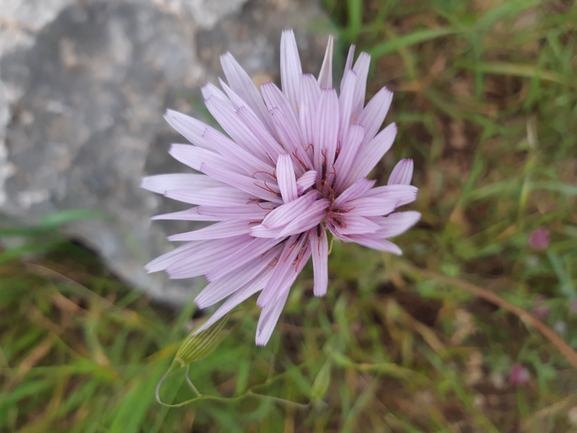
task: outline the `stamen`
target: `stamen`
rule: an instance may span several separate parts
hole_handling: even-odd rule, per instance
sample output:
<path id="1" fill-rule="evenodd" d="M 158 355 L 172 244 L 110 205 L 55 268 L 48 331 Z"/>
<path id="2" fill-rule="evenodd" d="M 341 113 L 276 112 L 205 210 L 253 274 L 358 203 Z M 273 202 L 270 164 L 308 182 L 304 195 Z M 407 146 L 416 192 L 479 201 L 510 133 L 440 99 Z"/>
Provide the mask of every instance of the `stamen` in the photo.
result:
<path id="1" fill-rule="evenodd" d="M 298 267 L 300 263 L 303 259 L 307 251 L 308 251 L 309 243 L 310 236 L 307 235 L 307 238 L 299 251 L 295 260 L 292 264 L 296 267 Z"/>
<path id="2" fill-rule="evenodd" d="M 332 175 L 331 186 L 334 185 L 334 181 L 336 180 L 337 173 L 336 175 L 335 165 L 333 163 L 332 166 L 332 171 L 326 173 L 327 179 L 329 175 Z"/>
<path id="3" fill-rule="evenodd" d="M 262 173 L 271 177 L 275 180 L 277 180 L 276 175 L 276 169 L 275 172 L 274 170 L 272 174 L 266 171 L 264 171 L 260 170 L 253 173 L 252 176 L 255 180 L 256 178 L 256 174 L 261 173 Z"/>
<path id="4" fill-rule="evenodd" d="M 298 242 L 298 240 L 294 240 L 296 241 L 292 243 L 289 247 L 290 250 L 293 250 L 297 244 Z M 285 257 L 285 261 L 287 260 L 290 254 L 290 253 Z M 292 251 L 291 252 L 292 254 Z"/>
<path id="5" fill-rule="evenodd" d="M 317 233 L 318 251 L 322 250 L 320 249 L 321 245 L 322 229 L 323 231 L 321 224 L 317 225 Z"/>
<path id="6" fill-rule="evenodd" d="M 281 195 L 275 191 L 269 186 L 268 185 L 266 180 L 263 180 L 264 185 L 265 185 L 264 187 L 255 182 L 254 181 L 254 185 L 277 196 L 280 197 Z"/>
<path id="7" fill-rule="evenodd" d="M 297 153 L 298 153 L 298 149 L 295 149 L 292 153 L 292 155 L 296 158 L 298 162 L 305 171 L 307 170 L 307 168 L 303 161 L 300 159 Z"/>
<path id="8" fill-rule="evenodd" d="M 324 185 L 326 181 L 326 177 L 327 159 L 327 150 L 328 149 L 324 148 L 322 149 L 321 150 L 321 155 L 323 156 L 322 169 L 321 174 L 321 178 L 323 181 L 323 185 Z"/>
<path id="9" fill-rule="evenodd" d="M 345 222 L 338 218 L 336 218 L 333 216 L 332 220 L 341 228 L 346 228 L 347 226 L 347 224 Z"/>
<path id="10" fill-rule="evenodd" d="M 270 203 L 256 198 L 249 198 L 247 204 L 253 203 L 263 210 L 271 211 L 275 209 L 273 208 L 263 207 L 262 208 L 261 203 Z"/>

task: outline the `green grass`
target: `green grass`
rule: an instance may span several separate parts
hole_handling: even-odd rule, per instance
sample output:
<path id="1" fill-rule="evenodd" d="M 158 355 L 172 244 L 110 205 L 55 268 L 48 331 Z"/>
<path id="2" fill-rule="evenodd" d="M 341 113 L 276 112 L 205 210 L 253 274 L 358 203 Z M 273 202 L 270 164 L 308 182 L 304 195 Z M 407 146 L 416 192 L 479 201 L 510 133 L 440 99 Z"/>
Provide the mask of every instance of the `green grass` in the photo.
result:
<path id="1" fill-rule="evenodd" d="M 0 234 L 13 240 L 0 256 L 0 432 L 359 432 L 577 432 L 577 372 L 555 344 L 515 314 L 470 294 L 460 282 L 470 282 L 512 304 L 530 311 L 537 296 L 544 295 L 550 311 L 543 323 L 557 330 L 568 345 L 577 351 L 577 316 L 569 307 L 577 298 L 577 7 L 566 1 L 462 1 L 323 0 L 343 51 L 351 41 L 374 56 L 368 88 L 370 95 L 385 85 L 396 92 L 389 120 L 398 122 L 399 134 L 394 147 L 374 175 L 382 185 L 396 160 L 410 156 L 417 162 L 414 183 L 421 191 L 413 207 L 424 214 L 419 226 L 397 239 L 405 254 L 400 259 L 352 245 L 335 243 L 330 260 L 331 285 L 324 299 L 312 297 L 312 271 L 308 266 L 291 293 L 283 318 L 266 349 L 253 346 L 258 309 L 250 301 L 231 317 L 224 340 L 214 352 L 191 365 L 190 379 L 205 397 L 179 408 L 165 408 L 155 402 L 154 390 L 184 338 L 196 321 L 192 304 L 176 313 L 124 288 L 89 252 L 52 234 L 54 225 L 85 215 L 73 214 L 50 218 L 43 228 L 17 230 L 7 224 Z M 195 397 L 180 369 L 167 378 L 160 392 L 164 401 L 177 403 Z M 552 241 L 545 252 L 528 246 L 529 234 L 541 225 L 549 228 Z M 513 364 L 523 364 L 531 375 L 523 386 L 510 383 L 509 372 Z M 456 277 L 450 285 L 442 276 Z"/>

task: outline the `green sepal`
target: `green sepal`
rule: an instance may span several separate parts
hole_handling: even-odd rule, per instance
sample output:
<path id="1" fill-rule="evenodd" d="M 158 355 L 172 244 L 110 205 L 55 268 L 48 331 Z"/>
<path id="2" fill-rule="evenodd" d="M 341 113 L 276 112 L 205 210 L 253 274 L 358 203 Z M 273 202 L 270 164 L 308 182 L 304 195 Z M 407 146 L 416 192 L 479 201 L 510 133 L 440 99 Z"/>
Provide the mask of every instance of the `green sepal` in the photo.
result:
<path id="1" fill-rule="evenodd" d="M 229 318 L 228 314 L 216 322 L 210 327 L 198 333 L 195 329 L 188 335 L 179 348 L 171 365 L 168 371 L 169 373 L 186 366 L 204 357 L 213 351 L 222 340 L 222 331 Z"/>

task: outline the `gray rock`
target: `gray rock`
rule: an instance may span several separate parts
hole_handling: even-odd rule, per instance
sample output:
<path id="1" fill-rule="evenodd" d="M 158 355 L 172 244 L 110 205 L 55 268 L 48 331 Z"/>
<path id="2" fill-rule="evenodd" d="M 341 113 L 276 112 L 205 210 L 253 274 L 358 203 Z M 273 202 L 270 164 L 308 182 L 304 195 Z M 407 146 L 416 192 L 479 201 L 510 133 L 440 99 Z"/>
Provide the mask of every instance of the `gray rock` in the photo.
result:
<path id="1" fill-rule="evenodd" d="M 313 72 L 318 72 L 326 38 L 323 34 L 314 35 L 306 31 L 314 23 L 328 27 L 316 2 L 289 0 L 121 0 L 102 1 L 48 0 L 3 0 L 9 5 L 0 12 L 0 212 L 33 222 L 48 212 L 72 208 L 87 208 L 104 212 L 110 218 L 72 223 L 66 232 L 97 251 L 112 271 L 136 288 L 146 290 L 155 298 L 175 303 L 189 299 L 203 284 L 202 280 L 169 281 L 164 275 L 148 275 L 142 268 L 149 260 L 174 247 L 164 239 L 169 234 L 192 229 L 191 224 L 182 222 L 149 222 L 151 215 L 183 208 L 179 204 L 140 189 L 140 178 L 149 174 L 188 171 L 166 154 L 170 143 L 185 140 L 165 125 L 162 114 L 168 107 L 203 118 L 204 111 L 199 88 L 220 75 L 219 55 L 230 50 L 255 81 L 278 80 L 279 42 L 282 28 L 295 28 L 304 58 L 303 67 Z"/>

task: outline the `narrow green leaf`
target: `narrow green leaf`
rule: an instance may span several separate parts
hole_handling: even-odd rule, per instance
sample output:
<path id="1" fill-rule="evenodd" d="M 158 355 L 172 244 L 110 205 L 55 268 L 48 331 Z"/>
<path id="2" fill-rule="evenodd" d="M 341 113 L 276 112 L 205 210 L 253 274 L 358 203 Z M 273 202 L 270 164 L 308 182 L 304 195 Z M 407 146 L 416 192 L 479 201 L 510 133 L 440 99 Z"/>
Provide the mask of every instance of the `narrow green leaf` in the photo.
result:
<path id="1" fill-rule="evenodd" d="M 563 76 L 553 71 L 541 70 L 536 66 L 532 64 L 517 64 L 501 62 L 487 62 L 475 64 L 466 62 L 456 62 L 455 66 L 473 70 L 486 73 L 490 73 L 503 75 L 520 76 L 531 78 L 541 79 L 558 83 L 570 87 L 577 88 L 577 81 Z"/>
<path id="2" fill-rule="evenodd" d="M 494 25 L 498 22 L 508 17 L 514 17 L 527 9 L 537 6 L 541 2 L 538 0 L 510 0 L 503 2 L 498 6 L 496 5 L 488 10 L 483 16 L 476 21 L 475 27 L 479 29 L 485 29 Z"/>
<path id="3" fill-rule="evenodd" d="M 331 359 L 329 358 L 324 364 L 321 368 L 314 381 L 312 386 L 311 393 L 311 401 L 313 402 L 318 401 L 323 399 L 328 389 L 330 383 L 331 375 Z"/>
<path id="4" fill-rule="evenodd" d="M 11 407 L 17 407 L 18 403 L 22 401 L 22 400 L 31 396 L 38 396 L 47 389 L 53 387 L 54 383 L 48 380 L 43 381 L 38 381 L 21 384 L 16 390 L 12 391 L 8 394 L 0 394 L 0 415 L 6 411 Z"/>
<path id="5" fill-rule="evenodd" d="M 362 24 L 362 0 L 347 0 L 348 12 L 348 28 L 349 36 L 350 40 L 355 41 L 358 37 Z"/>
<path id="6" fill-rule="evenodd" d="M 109 433 L 138 433 L 142 431 L 142 427 L 147 422 L 145 421 L 150 406 L 154 400 L 154 393 L 155 381 L 150 379 L 150 377 L 158 377 L 161 372 L 162 365 L 156 365 L 151 368 L 144 371 L 146 374 L 132 379 L 128 384 L 126 394 L 119 400 L 115 408 L 115 413 L 110 426 L 106 431 Z"/>
<path id="7" fill-rule="evenodd" d="M 554 191 L 564 195 L 573 196 L 577 195 L 577 185 L 565 184 L 557 182 L 551 182 L 543 181 L 541 182 L 532 182 L 531 186 L 533 191 L 539 190 Z"/>
<path id="8" fill-rule="evenodd" d="M 104 218 L 105 215 L 101 212 L 90 209 L 68 209 L 66 210 L 58 211 L 49 213 L 44 216 L 41 221 L 41 227 L 46 228 L 52 228 L 57 227 L 63 224 L 80 220 L 93 219 L 99 219 Z"/>
<path id="9" fill-rule="evenodd" d="M 577 295 L 573 281 L 571 277 L 570 272 L 569 263 L 566 270 L 563 264 L 562 259 L 559 255 L 552 251 L 548 249 L 547 256 L 551 263 L 559 281 L 561 291 L 565 297 L 569 300 L 576 299 Z"/>
<path id="10" fill-rule="evenodd" d="M 457 33 L 461 30 L 450 28 L 442 28 L 438 29 L 425 29 L 416 31 L 385 42 L 381 44 L 378 44 L 369 51 L 370 55 L 377 58 L 401 48 L 411 46 L 421 42 L 433 39 L 446 35 Z"/>

